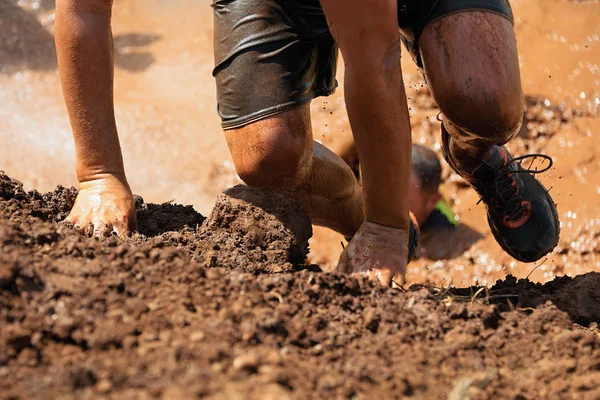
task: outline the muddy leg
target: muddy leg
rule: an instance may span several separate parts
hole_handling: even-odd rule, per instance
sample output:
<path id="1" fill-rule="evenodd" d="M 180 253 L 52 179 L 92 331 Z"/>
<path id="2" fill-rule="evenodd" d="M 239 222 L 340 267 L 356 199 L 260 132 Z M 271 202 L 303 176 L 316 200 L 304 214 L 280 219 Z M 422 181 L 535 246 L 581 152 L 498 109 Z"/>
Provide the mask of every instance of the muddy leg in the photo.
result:
<path id="1" fill-rule="evenodd" d="M 300 202 L 305 208 L 313 223 L 328 227 L 346 236 L 351 236 L 357 231 L 364 219 L 362 208 L 361 189 L 348 165 L 339 157 L 325 147 L 313 141 L 309 105 L 277 115 L 240 128 L 225 131 L 227 141 L 237 171 L 242 180 L 250 186 L 265 188 L 286 193 Z"/>
<path id="2" fill-rule="evenodd" d="M 444 17 L 427 25 L 419 41 L 425 72 L 432 93 L 444 115 L 444 128 L 451 135 L 450 152 L 456 160 L 467 167 L 478 165 L 488 152 L 492 145 L 502 145 L 511 139 L 519 130 L 523 112 L 523 101 L 516 43 L 512 23 L 504 17 L 491 12 L 479 11 L 465 11 Z"/>
<path id="3" fill-rule="evenodd" d="M 443 144 L 447 160 L 456 171 L 468 180 L 478 193 L 486 206 L 488 220 L 492 233 L 502 248 L 518 260 L 532 263 L 549 253 L 558 244 L 560 227 L 556 206 L 545 188 L 534 176 L 540 170 L 526 169 L 513 160 L 503 145 L 519 131 L 523 112 L 523 96 L 521 87 L 516 43 L 511 23 L 508 19 L 490 12 L 470 11 L 450 15 L 431 23 L 424 32 L 421 41 L 423 61 L 432 92 L 444 115 Z"/>

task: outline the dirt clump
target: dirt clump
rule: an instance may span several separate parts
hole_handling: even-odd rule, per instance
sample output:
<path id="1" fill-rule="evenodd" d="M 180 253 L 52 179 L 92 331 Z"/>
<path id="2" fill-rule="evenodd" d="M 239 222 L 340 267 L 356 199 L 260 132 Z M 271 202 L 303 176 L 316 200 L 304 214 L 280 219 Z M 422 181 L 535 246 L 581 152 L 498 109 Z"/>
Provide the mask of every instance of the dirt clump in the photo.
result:
<path id="1" fill-rule="evenodd" d="M 197 257 L 203 264 L 209 267 L 218 266 L 250 272 L 293 272 L 295 267 L 302 266 L 308 252 L 308 241 L 313 233 L 310 219 L 303 210 L 300 204 L 284 195 L 239 185 L 218 196 L 215 207 L 200 230 L 198 238 L 202 245 L 196 250 L 202 255 Z"/>
<path id="2" fill-rule="evenodd" d="M 534 283 L 525 278 L 520 280 L 509 274 L 504 280 L 499 280 L 490 288 L 483 289 L 476 287 L 462 289 L 450 288 L 447 293 L 455 298 L 464 300 L 480 298 L 488 303 L 497 304 L 502 311 L 509 311 L 517 308 L 526 309 L 538 307 L 549 302 L 567 313 L 573 321 L 586 326 L 600 321 L 600 274 L 591 272 L 574 278 L 567 276 L 558 277 L 554 280 L 545 284 Z"/>

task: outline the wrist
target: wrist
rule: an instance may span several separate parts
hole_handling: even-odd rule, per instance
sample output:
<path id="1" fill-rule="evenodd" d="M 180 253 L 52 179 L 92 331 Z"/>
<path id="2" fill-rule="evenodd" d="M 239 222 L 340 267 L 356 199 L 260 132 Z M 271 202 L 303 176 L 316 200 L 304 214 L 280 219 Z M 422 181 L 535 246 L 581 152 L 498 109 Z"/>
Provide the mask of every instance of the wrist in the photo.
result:
<path id="1" fill-rule="evenodd" d="M 78 165 L 76 168 L 76 175 L 79 182 L 80 183 L 88 182 L 102 179 L 111 178 L 116 178 L 125 182 L 126 182 L 125 172 L 122 166 L 118 167 L 114 167 L 104 166 L 100 167 L 96 166 L 95 167 L 83 166 Z"/>
<path id="2" fill-rule="evenodd" d="M 408 232 L 410 224 L 408 223 L 406 227 L 388 225 L 388 224 L 378 222 L 366 219 L 363 224 L 371 225 L 369 226 L 375 227 L 380 230 L 392 232 L 397 233 L 406 232 L 408 235 Z"/>
<path id="3" fill-rule="evenodd" d="M 129 185 L 124 171 L 108 171 L 89 171 L 77 174 L 80 187 L 84 187 L 98 182 L 105 181 L 111 181 L 116 183 L 118 182 L 129 190 Z"/>
<path id="4" fill-rule="evenodd" d="M 405 215 L 403 214 L 386 215 L 382 213 L 369 213 L 367 209 L 365 218 L 365 222 L 369 222 L 384 227 L 392 229 L 397 229 L 408 230 L 410 226 L 410 217 L 408 211 Z"/>

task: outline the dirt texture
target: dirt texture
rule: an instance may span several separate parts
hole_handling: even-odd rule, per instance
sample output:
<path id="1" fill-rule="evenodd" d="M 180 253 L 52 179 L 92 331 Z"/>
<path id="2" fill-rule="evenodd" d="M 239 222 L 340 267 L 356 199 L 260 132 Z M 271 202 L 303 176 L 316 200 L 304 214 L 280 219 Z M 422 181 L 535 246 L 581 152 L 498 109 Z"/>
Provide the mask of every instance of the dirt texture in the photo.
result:
<path id="1" fill-rule="evenodd" d="M 500 398 L 523 399 L 546 398 L 600 398 L 600 273 L 591 273 L 574 278 L 562 277 L 543 285 L 510 276 L 489 288 L 439 288 L 414 285 L 406 290 L 381 288 L 361 279 L 300 268 L 292 263 L 303 260 L 310 227 L 302 210 L 293 202 L 277 195 L 237 187 L 220 196 L 214 212 L 205 220 L 189 206 L 145 204 L 138 198 L 138 216 L 142 233 L 127 239 L 86 237 L 60 222 L 75 198 L 75 189 L 58 188 L 50 193 L 25 192 L 19 183 L 0 173 L 0 397 L 4 399 L 93 398 L 181 399 L 202 398 L 228 399 L 381 398 Z M 207 253 L 227 267 L 205 268 Z"/>
<path id="2" fill-rule="evenodd" d="M 216 206 L 202 227 L 198 238 L 200 242 L 198 249 L 199 258 L 204 265 L 212 267 L 217 266 L 248 272 L 292 272 L 295 266 L 302 266 L 308 253 L 308 241 L 312 235 L 312 227 L 310 219 L 303 210 L 300 204 L 280 194 L 267 192 L 239 185 L 226 191 L 217 197 Z"/>
<path id="3" fill-rule="evenodd" d="M 54 45 L 55 0 L 0 0 L 0 163 L 1 170 L 46 194 L 25 191 L 18 182 L 0 174 L 0 399 L 191 399 L 415 398 L 420 399 L 600 399 L 600 217 L 600 160 L 599 156 L 600 105 L 598 0 L 512 0 L 526 110 L 521 133 L 507 145 L 514 156 L 543 152 L 555 159 L 551 171 L 538 175 L 558 205 L 561 227 L 560 244 L 547 258 L 535 264 L 518 263 L 501 251 L 490 232 L 477 194 L 444 164 L 442 192 L 463 225 L 478 234 L 474 244 L 461 235 L 432 240 L 440 252 L 443 243 L 451 246 L 450 260 L 436 260 L 431 251 L 409 265 L 407 281 L 420 283 L 404 290 L 382 289 L 364 281 L 325 272 L 334 270 L 344 237 L 315 226 L 307 265 L 302 265 L 308 231 L 298 206 L 267 193 L 220 194 L 239 183 L 215 110 L 212 11 L 207 1 L 115 0 L 111 21 L 115 45 L 115 111 L 130 185 L 150 203 L 137 198 L 139 233 L 126 240 L 88 238 L 61 223 L 73 203 L 77 190 L 55 186 L 76 184 L 72 136 L 58 77 Z M 414 141 L 440 152 L 439 109 L 410 56 L 401 59 Z M 340 154 L 352 136 L 344 102 L 344 88 L 342 84 L 334 95 L 311 102 L 313 137 Z M 342 61 L 336 79 L 344 81 Z"/>

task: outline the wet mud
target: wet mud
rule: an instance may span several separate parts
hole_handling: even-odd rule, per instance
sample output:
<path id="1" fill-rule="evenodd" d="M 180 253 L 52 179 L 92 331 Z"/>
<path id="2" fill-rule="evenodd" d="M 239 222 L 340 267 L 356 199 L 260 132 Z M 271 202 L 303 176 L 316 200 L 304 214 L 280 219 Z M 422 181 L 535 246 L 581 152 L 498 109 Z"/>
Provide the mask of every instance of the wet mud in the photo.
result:
<path id="1" fill-rule="evenodd" d="M 310 225 L 298 204 L 271 193 L 237 187 L 221 195 L 207 220 L 191 208 L 172 204 L 146 204 L 138 197 L 138 216 L 142 232 L 122 241 L 116 237 L 89 238 L 60 223 L 76 196 L 75 189 L 60 188 L 45 194 L 24 191 L 21 184 L 0 173 L 0 359 L 0 397 L 10 399 L 75 398 L 135 398 L 146 399 L 237 398 L 441 398 L 597 398 L 600 394 L 600 302 L 598 273 L 556 279 L 544 285 L 510 276 L 490 287 L 449 288 L 415 285 L 405 289 L 385 289 L 364 280 L 322 272 L 315 268 L 296 268 L 292 274 L 286 263 L 303 258 Z M 270 261 L 282 268 L 267 270 L 248 248 L 266 246 L 277 250 Z M 198 261 L 218 244 L 235 254 L 211 265 Z"/>

